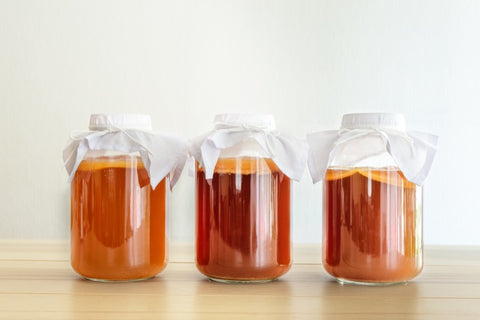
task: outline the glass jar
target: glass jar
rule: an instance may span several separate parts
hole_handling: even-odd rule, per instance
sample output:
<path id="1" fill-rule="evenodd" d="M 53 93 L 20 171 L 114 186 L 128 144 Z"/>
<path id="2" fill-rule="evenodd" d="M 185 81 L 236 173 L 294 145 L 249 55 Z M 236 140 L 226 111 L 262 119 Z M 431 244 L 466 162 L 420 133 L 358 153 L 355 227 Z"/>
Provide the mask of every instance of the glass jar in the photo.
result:
<path id="1" fill-rule="evenodd" d="M 218 115 L 215 120 L 217 128 L 202 143 L 204 153 L 197 156 L 196 171 L 196 264 L 199 271 L 211 279 L 226 282 L 263 282 L 275 279 L 286 273 L 291 265 L 290 215 L 291 211 L 291 192 L 290 179 L 272 158 L 267 147 L 263 144 L 273 133 L 275 126 L 273 117 L 256 115 Z M 205 149 L 208 145 L 224 146 L 209 153 Z M 208 161 L 210 154 L 216 154 L 218 158 Z M 211 168 L 206 167 L 207 162 L 211 163 Z"/>
<path id="2" fill-rule="evenodd" d="M 150 133 L 151 128 L 150 117 L 139 115 L 91 115 L 90 131 L 72 140 L 70 147 L 70 155 L 77 158 L 78 167 L 72 170 L 70 165 L 71 179 L 71 265 L 76 272 L 87 279 L 102 281 L 130 281 L 150 278 L 161 272 L 167 266 L 167 252 L 166 221 L 169 180 L 168 176 L 160 176 L 158 184 L 152 184 L 151 177 L 152 169 L 151 164 L 156 161 L 152 156 L 156 150 L 154 141 L 161 138 Z M 88 150 L 82 155 L 77 155 L 86 145 Z"/>
<path id="3" fill-rule="evenodd" d="M 89 151 L 80 164 L 71 184 L 71 265 L 76 272 L 91 280 L 137 280 L 153 277 L 164 269 L 167 263 L 165 225 L 167 190 L 167 178 L 163 179 L 154 190 L 150 185 L 150 178 L 138 153 L 126 153 L 106 151 Z"/>
<path id="4" fill-rule="evenodd" d="M 334 151 L 330 153 L 330 160 L 324 176 L 323 191 L 323 265 L 326 271 L 341 283 L 351 283 L 373 285 L 400 283 L 410 280 L 419 274 L 423 267 L 423 237 L 422 233 L 423 199 L 422 186 L 411 181 L 406 177 L 399 164 L 408 169 L 413 164 L 399 158 L 399 152 L 404 153 L 402 158 L 407 159 L 429 153 L 422 152 L 421 140 L 413 139 L 406 134 L 403 116 L 392 114 L 348 114 L 343 117 L 342 128 L 337 134 Z M 420 151 L 415 155 L 415 149 Z"/>

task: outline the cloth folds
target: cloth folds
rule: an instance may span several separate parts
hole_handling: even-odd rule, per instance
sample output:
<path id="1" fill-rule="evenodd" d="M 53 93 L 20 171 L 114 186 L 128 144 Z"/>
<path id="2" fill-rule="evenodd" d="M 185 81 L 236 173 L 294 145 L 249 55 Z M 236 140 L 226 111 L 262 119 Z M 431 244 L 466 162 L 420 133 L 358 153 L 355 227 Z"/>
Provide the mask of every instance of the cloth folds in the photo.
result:
<path id="1" fill-rule="evenodd" d="M 100 131 L 90 131 L 81 133 L 71 137 L 63 152 L 63 158 L 66 169 L 69 175 L 69 181 L 72 180 L 81 161 L 89 150 L 110 150 L 128 153 L 135 152 L 139 152 L 142 160 L 149 175 L 152 188 L 155 188 L 160 181 L 168 175 L 170 179 L 170 186 L 173 187 L 180 176 L 188 154 L 188 150 L 186 141 L 180 138 L 161 133 L 154 133 L 137 130 L 116 128 Z"/>
<path id="2" fill-rule="evenodd" d="M 437 149 L 438 137 L 430 134 L 418 132 L 408 132 L 384 128 L 362 128 L 348 129 L 344 128 L 340 130 L 327 131 L 312 133 L 307 136 L 307 140 L 310 147 L 308 163 L 309 169 L 314 183 L 322 180 L 328 167 L 332 162 L 340 148 L 347 143 L 355 140 L 373 136 L 379 136 L 385 143 L 386 151 L 392 156 L 399 168 L 408 180 L 418 185 L 422 185 L 427 176 Z M 358 154 L 362 154 L 361 149 Z M 360 157 L 357 161 L 361 161 Z"/>
<path id="3" fill-rule="evenodd" d="M 211 179 L 213 175 L 216 164 L 223 151 L 238 146 L 239 148 L 236 152 L 236 156 L 243 156 L 264 157 L 271 158 L 279 168 L 283 172 L 289 177 L 297 181 L 299 181 L 303 175 L 307 163 L 308 155 L 308 146 L 306 141 L 281 135 L 274 130 L 274 122 L 273 118 L 267 118 L 262 124 L 262 121 L 254 122 L 255 118 L 252 115 L 223 115 L 217 116 L 215 130 L 209 132 L 193 141 L 191 147 L 191 154 L 205 170 L 206 178 Z M 255 146 L 252 148 L 242 148 L 242 145 L 248 145 L 252 146 L 252 141 Z"/>

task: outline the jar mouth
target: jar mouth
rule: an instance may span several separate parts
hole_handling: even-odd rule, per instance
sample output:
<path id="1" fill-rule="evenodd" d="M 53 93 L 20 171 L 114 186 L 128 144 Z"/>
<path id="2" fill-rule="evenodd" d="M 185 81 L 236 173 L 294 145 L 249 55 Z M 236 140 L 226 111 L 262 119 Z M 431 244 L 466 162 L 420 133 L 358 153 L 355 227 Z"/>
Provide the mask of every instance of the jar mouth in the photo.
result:
<path id="1" fill-rule="evenodd" d="M 401 131 L 406 131 L 405 119 L 402 114 L 386 113 L 352 113 L 343 115 L 341 127 L 343 129 L 351 129 L 374 128 L 383 128 Z"/>
<path id="2" fill-rule="evenodd" d="M 151 131 L 152 129 L 151 119 L 149 115 L 141 114 L 92 114 L 90 117 L 89 129 L 92 131 L 101 131 L 113 129 L 130 129 L 146 131 Z"/>
<path id="3" fill-rule="evenodd" d="M 276 128 L 274 116 L 270 114 L 252 114 L 230 113 L 225 114 L 217 114 L 214 119 L 215 129 L 223 129 L 242 128 L 247 130 L 249 129 L 269 131 L 274 131 Z"/>

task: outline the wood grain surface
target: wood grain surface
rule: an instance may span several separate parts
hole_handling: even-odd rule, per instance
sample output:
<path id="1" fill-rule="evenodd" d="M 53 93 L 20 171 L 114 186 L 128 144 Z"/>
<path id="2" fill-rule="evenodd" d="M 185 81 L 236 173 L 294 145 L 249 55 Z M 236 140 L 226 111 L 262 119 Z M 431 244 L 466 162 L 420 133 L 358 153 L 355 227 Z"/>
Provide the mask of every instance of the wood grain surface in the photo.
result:
<path id="1" fill-rule="evenodd" d="M 290 272 L 279 280 L 265 284 L 223 284 L 208 281 L 197 271 L 193 262 L 193 250 L 191 244 L 173 244 L 170 249 L 170 262 L 166 270 L 158 276 L 147 281 L 126 283 L 97 283 L 82 279 L 72 271 L 69 262 L 69 250 L 67 242 L 0 240 L 0 319 L 480 319 L 480 247 L 425 247 L 425 267 L 421 275 L 406 285 L 399 285 L 384 287 L 369 287 L 350 285 L 339 285 L 323 271 L 321 264 L 320 245 L 294 245 L 294 264 Z"/>

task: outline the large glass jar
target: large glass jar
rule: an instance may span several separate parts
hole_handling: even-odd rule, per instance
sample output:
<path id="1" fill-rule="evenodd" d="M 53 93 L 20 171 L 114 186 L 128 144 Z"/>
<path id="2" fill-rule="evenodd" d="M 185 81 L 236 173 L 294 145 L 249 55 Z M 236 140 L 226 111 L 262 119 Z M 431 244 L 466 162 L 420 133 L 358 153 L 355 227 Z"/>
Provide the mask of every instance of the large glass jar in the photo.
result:
<path id="1" fill-rule="evenodd" d="M 346 114 L 343 118 L 341 131 L 337 133 L 334 151 L 330 153 L 330 160 L 324 176 L 323 193 L 323 264 L 326 271 L 341 283 L 374 284 L 390 284 L 408 281 L 418 275 L 423 267 L 423 251 L 422 222 L 423 210 L 422 185 L 408 180 L 398 163 L 410 170 L 412 163 L 407 159 L 425 155 L 429 152 L 422 152 L 421 139 L 414 139 L 406 134 L 404 120 L 401 115 L 387 114 Z"/>
<path id="2" fill-rule="evenodd" d="M 158 159 L 156 155 L 169 151 L 174 155 L 177 150 L 165 147 L 168 143 L 180 145 L 177 141 L 151 133 L 150 117 L 141 115 L 92 115 L 90 123 L 90 131 L 73 138 L 64 153 L 71 181 L 71 265 L 77 273 L 88 279 L 102 281 L 130 281 L 150 278 L 161 272 L 167 266 L 167 252 L 166 221 L 169 178 L 166 174 L 177 164 L 175 159 L 170 163 Z"/>
<path id="3" fill-rule="evenodd" d="M 273 137 L 274 121 L 272 116 L 218 115 L 216 119 L 216 130 L 206 140 L 225 147 L 213 151 L 219 157 L 209 162 L 215 164 L 210 168 L 206 165 L 209 154 L 205 152 L 197 157 L 196 174 L 196 264 L 199 271 L 213 280 L 231 282 L 263 282 L 278 278 L 289 270 L 291 265 L 291 243 L 290 232 L 291 192 L 290 179 L 279 167 L 269 154 L 269 150 L 263 143 L 268 135 Z M 274 148 L 273 139 L 270 148 Z"/>
<path id="4" fill-rule="evenodd" d="M 107 151 L 89 151 L 79 166 L 71 183 L 71 265 L 76 272 L 85 277 L 94 280 L 136 280 L 152 277 L 161 272 L 167 265 L 165 223 L 167 208 L 166 204 L 168 179 L 164 178 L 153 190 L 150 184 L 150 179 L 146 169 L 139 155 L 135 153 L 126 153 Z"/>

